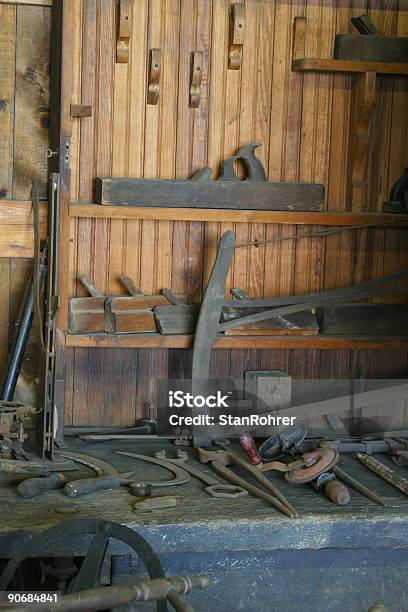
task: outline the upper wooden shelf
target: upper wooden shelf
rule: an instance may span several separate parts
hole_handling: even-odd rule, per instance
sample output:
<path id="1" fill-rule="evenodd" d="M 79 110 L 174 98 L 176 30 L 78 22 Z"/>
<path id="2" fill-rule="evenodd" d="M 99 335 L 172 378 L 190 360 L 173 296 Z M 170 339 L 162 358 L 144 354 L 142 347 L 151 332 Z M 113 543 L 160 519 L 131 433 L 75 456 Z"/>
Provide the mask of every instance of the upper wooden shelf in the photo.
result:
<path id="1" fill-rule="evenodd" d="M 307 58 L 305 55 L 306 39 L 306 18 L 302 17 L 295 17 L 293 24 L 292 70 L 297 71 L 347 73 L 361 73 L 370 72 L 380 74 L 403 75 L 408 75 L 408 63 L 373 62 L 369 61 L 330 59 Z"/>
<path id="2" fill-rule="evenodd" d="M 387 337 L 351 336 L 326 336 L 322 335 L 312 336 L 226 336 L 220 335 L 215 339 L 214 348 L 227 349 L 296 349 L 300 350 L 309 349 L 376 350 L 408 350 L 408 336 Z M 194 336 L 190 335 L 163 335 L 162 334 L 130 334 L 116 335 L 102 334 L 80 335 L 66 335 L 66 346 L 72 348 L 132 348 L 185 349 L 192 348 Z"/>
<path id="3" fill-rule="evenodd" d="M 246 223 L 250 222 L 261 223 L 269 223 L 346 226 L 382 223 L 386 224 L 401 221 L 408 222 L 408 216 L 403 214 L 334 212 L 299 212 L 221 209 L 176 208 L 142 207 L 110 206 L 104 206 L 96 204 L 89 204 L 71 203 L 69 209 L 69 216 L 79 218 L 103 218 L 145 220 L 193 221 Z"/>
<path id="4" fill-rule="evenodd" d="M 292 63 L 292 70 L 296 71 L 313 72 L 357 73 L 370 72 L 375 72 L 379 74 L 408 75 L 408 63 L 394 63 L 370 62 L 343 60 L 327 59 L 302 58 L 298 59 L 294 59 Z"/>

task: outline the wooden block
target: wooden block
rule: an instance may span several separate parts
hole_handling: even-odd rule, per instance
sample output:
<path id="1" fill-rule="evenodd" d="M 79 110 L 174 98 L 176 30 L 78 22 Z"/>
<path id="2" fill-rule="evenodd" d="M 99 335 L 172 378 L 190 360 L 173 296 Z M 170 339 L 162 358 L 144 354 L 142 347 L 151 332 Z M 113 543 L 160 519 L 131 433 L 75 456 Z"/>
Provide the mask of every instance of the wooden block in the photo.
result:
<path id="1" fill-rule="evenodd" d="M 109 333 L 153 333 L 157 332 L 157 328 L 155 318 L 152 310 L 155 306 L 171 304 L 165 296 L 161 295 L 148 296 L 144 295 L 138 295 L 127 297 L 110 297 L 105 300 L 105 310 L 106 314 L 105 321 L 105 331 Z"/>
<path id="2" fill-rule="evenodd" d="M 90 105 L 76 104 L 71 104 L 70 107 L 70 113 L 71 117 L 83 118 L 84 117 L 91 117 L 92 115 L 92 106 Z"/>
<path id="3" fill-rule="evenodd" d="M 124 334 L 129 333 L 133 334 L 142 333 L 157 333 L 157 328 L 155 318 L 152 310 L 144 309 L 121 310 L 118 312 L 113 305 L 109 297 L 106 301 L 105 332 L 113 334 Z"/>
<path id="4" fill-rule="evenodd" d="M 338 34 L 335 39 L 334 54 L 334 59 L 343 60 L 349 60 L 373 62 L 408 63 L 408 38 L 377 35 L 343 34 Z"/>
<path id="5" fill-rule="evenodd" d="M 318 184 L 257 181 L 234 181 L 212 180 L 205 181 L 177 180 L 109 178 L 96 178 L 95 183 L 95 199 L 98 204 L 144 207 L 173 207 L 272 210 L 321 211 L 324 207 L 324 186 Z"/>
<path id="6" fill-rule="evenodd" d="M 332 308 L 326 308 L 318 311 L 318 318 L 320 325 L 321 332 L 327 335 L 365 335 L 369 336 L 406 335 L 408 334 L 408 305 L 402 304 L 384 304 L 376 303 L 374 304 L 341 304 L 337 305 Z"/>
<path id="7" fill-rule="evenodd" d="M 290 375 L 280 371 L 245 371 L 245 394 L 247 398 L 250 397 L 257 398 L 258 403 L 256 407 L 262 411 L 265 407 L 276 409 L 282 409 L 290 406 L 292 391 L 292 379 Z"/>
<path id="8" fill-rule="evenodd" d="M 105 297 L 86 297 L 84 298 L 73 298 L 69 299 L 68 308 L 68 334 L 74 334 L 103 333 L 105 330 L 105 311 L 104 307 Z"/>
<path id="9" fill-rule="evenodd" d="M 199 305 L 182 305 L 159 306 L 154 309 L 157 325 L 161 334 L 167 335 L 190 334 L 194 334 L 200 307 Z"/>
<path id="10" fill-rule="evenodd" d="M 303 336 L 317 335 L 319 331 L 319 327 L 315 316 L 310 312 L 297 313 L 287 316 L 255 323 L 250 325 L 245 325 L 224 331 L 226 335 L 257 335 L 261 336 L 268 335 L 286 335 Z M 240 316 L 244 316 L 249 309 L 245 309 L 245 313 L 241 313 Z M 259 312 L 260 308 L 255 310 Z"/>
<path id="11" fill-rule="evenodd" d="M 122 311 L 142 309 L 145 310 L 151 310 L 157 306 L 162 306 L 172 304 L 165 295 L 148 295 L 140 294 L 142 295 L 128 296 L 109 297 L 109 304 L 112 304 L 113 309 L 118 312 Z"/>

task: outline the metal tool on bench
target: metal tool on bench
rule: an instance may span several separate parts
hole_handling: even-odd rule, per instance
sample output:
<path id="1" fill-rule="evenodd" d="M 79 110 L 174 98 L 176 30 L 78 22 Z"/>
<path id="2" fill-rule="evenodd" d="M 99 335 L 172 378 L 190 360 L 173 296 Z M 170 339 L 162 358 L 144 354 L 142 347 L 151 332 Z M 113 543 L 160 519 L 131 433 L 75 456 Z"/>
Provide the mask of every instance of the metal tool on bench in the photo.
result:
<path id="1" fill-rule="evenodd" d="M 125 451 L 113 451 L 118 455 L 127 456 L 160 466 L 168 470 L 174 474 L 175 478 L 169 480 L 157 481 L 149 480 L 148 484 L 152 487 L 157 487 L 180 486 L 186 483 L 190 480 L 190 476 L 185 469 L 164 459 Z"/>
<path id="2" fill-rule="evenodd" d="M 19 402 L 15 402 L 6 400 L 0 400 L 0 459 L 16 459 L 20 460 L 27 459 L 27 454 L 23 447 L 23 442 L 27 439 L 27 435 L 24 429 L 24 421 L 28 420 L 30 416 L 36 414 L 36 408 L 32 406 Z"/>
<path id="3" fill-rule="evenodd" d="M 252 465 L 234 451 L 228 449 L 218 450 L 210 450 L 198 448 L 198 458 L 201 463 L 210 463 L 212 469 L 220 476 L 226 480 L 245 489 L 249 493 L 264 500 L 290 518 L 294 518 L 298 517 L 298 513 L 285 497 L 266 477 L 258 468 Z M 267 493 L 233 472 L 227 465 L 232 464 L 247 471 L 250 475 L 267 489 L 269 493 Z"/>
<path id="4" fill-rule="evenodd" d="M 71 451 L 60 450 L 57 455 L 64 457 L 91 468 L 96 473 L 96 478 L 84 478 L 80 480 L 73 480 L 68 483 L 64 474 L 57 472 L 49 475 L 50 469 L 47 464 L 46 468 L 41 472 L 35 471 L 34 473 L 38 476 L 44 475 L 44 478 L 30 478 L 20 483 L 17 487 L 17 494 L 21 497 L 30 498 L 35 497 L 46 491 L 51 491 L 55 489 L 59 489 L 65 486 L 64 490 L 65 494 L 71 497 L 77 497 L 100 490 L 113 489 L 127 483 L 127 480 L 134 472 L 128 472 L 121 474 L 109 463 L 101 459 L 80 453 L 71 452 Z M 61 470 L 61 465 L 57 464 L 54 468 Z M 20 473 L 33 473 L 28 471 Z M 19 462 L 25 464 L 31 462 Z"/>
<path id="5" fill-rule="evenodd" d="M 386 505 L 384 499 L 378 495 L 373 491 L 354 478 L 349 475 L 336 465 L 332 469 L 337 478 L 354 489 L 358 492 L 379 505 L 384 506 Z"/>
<path id="6" fill-rule="evenodd" d="M 241 487 L 233 484 L 222 483 L 203 471 L 195 467 L 188 463 L 189 456 L 188 453 L 179 449 L 177 453 L 177 458 L 169 458 L 166 454 L 166 450 L 159 451 L 155 454 L 157 458 L 163 459 L 170 463 L 177 465 L 181 465 L 184 470 L 197 479 L 202 481 L 207 485 L 204 489 L 205 492 L 212 497 L 217 498 L 236 498 L 248 495 L 248 491 Z"/>
<path id="7" fill-rule="evenodd" d="M 370 456 L 361 453 L 357 453 L 357 457 L 361 463 L 377 475 L 387 482 L 392 485 L 406 495 L 408 495 L 408 480 L 400 476 L 393 470 L 389 468 L 383 464 L 379 461 Z"/>
<path id="8" fill-rule="evenodd" d="M 339 459 L 339 454 L 337 450 L 330 448 L 319 448 L 299 456 L 292 455 L 294 460 L 289 463 L 284 463 L 280 461 L 274 461 L 264 464 L 259 468 L 263 471 L 276 470 L 284 473 L 287 481 L 291 484 L 295 485 L 311 483 L 316 490 L 323 492 L 330 500 L 339 505 L 346 505 L 350 500 L 350 496 L 347 488 L 342 483 L 338 481 L 332 469 Z"/>

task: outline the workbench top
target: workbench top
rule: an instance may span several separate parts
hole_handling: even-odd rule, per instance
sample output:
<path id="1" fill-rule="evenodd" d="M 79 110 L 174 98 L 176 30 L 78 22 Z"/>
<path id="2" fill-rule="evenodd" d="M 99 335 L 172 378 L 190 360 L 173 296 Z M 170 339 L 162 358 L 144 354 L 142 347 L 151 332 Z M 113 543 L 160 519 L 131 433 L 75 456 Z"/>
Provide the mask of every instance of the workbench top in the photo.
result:
<path id="1" fill-rule="evenodd" d="M 244 550 L 266 551 L 271 550 L 341 548 L 394 548 L 408 545 L 408 498 L 362 466 L 353 454 L 343 454 L 339 466 L 384 497 L 387 507 L 380 507 L 351 489 L 351 503 L 341 508 L 335 505 L 309 485 L 291 486 L 284 479 L 282 474 L 269 472 L 268 475 L 300 513 L 299 519 L 289 519 L 262 500 L 249 496 L 234 500 L 212 498 L 203 492 L 204 484 L 193 478 L 184 486 L 155 489 L 154 493 L 176 495 L 180 498 L 177 507 L 143 514 L 135 513 L 132 506 L 139 499 L 131 495 L 126 487 L 110 491 L 101 491 L 76 499 L 67 498 L 61 490 L 48 492 L 29 501 L 16 496 L 15 488 L 20 479 L 3 473 L 0 477 L 0 557 L 7 557 L 31 535 L 70 519 L 100 519 L 116 521 L 133 528 L 146 538 L 158 553 L 174 552 Z M 136 469 L 134 479 L 143 481 L 167 479 L 170 474 L 161 467 L 114 454 L 113 450 L 124 450 L 154 456 L 155 451 L 165 448 L 175 457 L 177 449 L 167 440 L 116 441 L 89 443 L 67 438 L 72 450 L 100 457 L 112 463 L 121 471 Z M 62 542 L 43 554 L 82 554 L 86 548 L 86 538 L 76 541 Z M 376 455 L 379 459 L 402 475 L 408 476 L 407 468 L 395 466 L 386 455 Z M 76 514 L 58 514 L 54 507 L 61 503 L 79 508 Z M 66 473 L 70 479 L 93 475 L 89 469 L 82 468 Z M 211 469 L 192 458 L 192 464 L 212 474 Z M 186 449 L 194 457 L 194 450 Z"/>

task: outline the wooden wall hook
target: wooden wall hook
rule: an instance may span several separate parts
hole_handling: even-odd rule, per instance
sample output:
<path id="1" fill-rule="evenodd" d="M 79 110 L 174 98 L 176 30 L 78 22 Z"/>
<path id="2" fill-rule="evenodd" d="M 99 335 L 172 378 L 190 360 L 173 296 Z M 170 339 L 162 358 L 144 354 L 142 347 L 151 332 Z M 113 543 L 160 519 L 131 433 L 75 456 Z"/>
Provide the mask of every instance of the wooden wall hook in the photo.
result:
<path id="1" fill-rule="evenodd" d="M 233 70 L 237 70 L 241 67 L 242 59 L 242 49 L 245 39 L 246 19 L 245 6 L 242 2 L 232 4 L 231 13 L 230 36 L 229 63 L 229 69 Z"/>
<path id="2" fill-rule="evenodd" d="M 161 49 L 150 49 L 150 60 L 149 75 L 147 97 L 147 104 L 153 105 L 157 105 L 158 103 L 160 91 L 160 82 L 161 70 L 162 54 Z"/>
<path id="3" fill-rule="evenodd" d="M 116 63 L 128 63 L 129 59 L 129 47 L 132 30 L 132 0 L 119 0 L 118 5 L 118 17 L 117 15 L 118 30 L 116 52 Z"/>
<path id="4" fill-rule="evenodd" d="M 197 51 L 192 53 L 191 70 L 191 82 L 190 87 L 189 106 L 192 108 L 196 108 L 200 106 L 201 90 L 202 73 L 203 63 L 203 51 Z"/>

